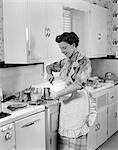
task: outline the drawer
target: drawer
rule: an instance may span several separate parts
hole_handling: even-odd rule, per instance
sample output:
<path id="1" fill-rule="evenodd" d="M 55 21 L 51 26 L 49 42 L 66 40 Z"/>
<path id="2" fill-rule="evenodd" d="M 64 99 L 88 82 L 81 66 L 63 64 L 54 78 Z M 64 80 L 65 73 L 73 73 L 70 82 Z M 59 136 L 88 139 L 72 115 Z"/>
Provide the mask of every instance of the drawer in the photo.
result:
<path id="1" fill-rule="evenodd" d="M 108 104 L 110 104 L 116 101 L 117 101 L 117 91 L 115 87 L 113 87 L 113 88 L 109 90 L 108 97 Z"/>

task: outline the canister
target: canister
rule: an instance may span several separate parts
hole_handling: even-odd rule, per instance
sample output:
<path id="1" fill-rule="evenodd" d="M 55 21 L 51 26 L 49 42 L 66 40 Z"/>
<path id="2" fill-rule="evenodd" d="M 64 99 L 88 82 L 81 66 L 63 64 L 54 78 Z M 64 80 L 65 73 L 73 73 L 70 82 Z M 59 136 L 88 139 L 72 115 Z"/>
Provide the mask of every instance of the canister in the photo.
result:
<path id="1" fill-rule="evenodd" d="M 48 100 L 49 98 L 50 100 L 50 88 L 49 87 L 45 87 L 44 90 L 44 99 Z"/>

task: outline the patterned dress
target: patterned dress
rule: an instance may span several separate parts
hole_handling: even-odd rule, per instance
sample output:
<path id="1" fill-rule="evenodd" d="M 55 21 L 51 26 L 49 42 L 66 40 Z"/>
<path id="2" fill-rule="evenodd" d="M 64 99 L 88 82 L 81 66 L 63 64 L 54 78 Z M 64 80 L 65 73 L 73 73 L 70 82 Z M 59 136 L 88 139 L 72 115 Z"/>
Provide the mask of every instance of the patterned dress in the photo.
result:
<path id="1" fill-rule="evenodd" d="M 58 149 L 61 150 L 86 150 L 87 148 L 87 134 L 89 131 L 89 127 L 92 126 L 95 120 L 96 116 L 96 102 L 91 93 L 89 93 L 86 89 L 86 83 L 91 74 L 91 64 L 89 59 L 84 56 L 83 56 L 77 51 L 75 51 L 72 55 L 70 59 L 68 58 L 63 59 L 58 62 L 54 62 L 54 63 L 49 65 L 51 72 L 60 72 L 60 76 L 62 80 L 64 80 L 67 86 L 72 85 L 70 84 L 76 83 L 81 89 L 76 91 L 72 93 L 68 99 L 64 100 L 65 97 L 60 98 L 61 102 L 60 114 L 59 123 L 59 127 L 58 131 L 59 135 L 58 144 Z"/>

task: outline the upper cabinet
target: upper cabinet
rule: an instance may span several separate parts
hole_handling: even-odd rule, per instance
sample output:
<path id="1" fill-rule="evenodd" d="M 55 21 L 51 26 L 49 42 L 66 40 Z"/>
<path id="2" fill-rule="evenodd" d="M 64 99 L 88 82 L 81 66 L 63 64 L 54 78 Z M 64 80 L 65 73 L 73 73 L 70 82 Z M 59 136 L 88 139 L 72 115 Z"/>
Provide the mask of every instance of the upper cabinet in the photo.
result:
<path id="1" fill-rule="evenodd" d="M 99 6 L 93 5 L 91 5 L 91 9 L 89 11 L 89 38 L 88 43 L 89 41 L 88 45 L 89 45 L 87 53 L 88 58 L 89 57 L 94 57 L 92 58 L 99 57 L 107 56 L 107 9 Z"/>
<path id="2" fill-rule="evenodd" d="M 62 56 L 61 52 L 58 47 L 58 45 L 55 41 L 56 36 L 62 33 L 63 31 L 63 8 L 61 2 L 52 0 L 16 0 L 18 1 L 12 0 L 4 0 L 3 6 L 4 30 L 4 47 L 5 59 L 5 63 L 24 64 L 38 62 L 43 62 L 48 59 L 53 58 L 61 58 Z"/>
<path id="3" fill-rule="evenodd" d="M 3 35 L 4 41 L 4 59 L 5 63 L 12 64 L 23 64 L 43 62 L 47 64 L 53 61 L 58 60 L 64 57 L 59 49 L 58 45 L 55 41 L 56 36 L 63 33 L 64 29 L 64 8 L 68 9 L 71 13 L 70 14 L 71 24 L 70 31 L 73 31 L 80 37 L 79 50 L 83 53 L 89 58 L 98 57 L 102 57 L 107 55 L 107 22 L 107 9 L 92 4 L 81 0 L 51 0 L 3 0 L 3 31 L 4 37 Z"/>
<path id="4" fill-rule="evenodd" d="M 90 3 L 80 0 L 81 1 L 74 0 L 73 2 L 65 0 L 64 0 L 63 4 L 65 8 L 66 8 L 71 11 L 71 30 L 75 32 L 79 36 L 80 40 L 79 46 L 79 50 L 88 57 L 90 58 L 103 57 L 107 55 L 107 9 Z"/>

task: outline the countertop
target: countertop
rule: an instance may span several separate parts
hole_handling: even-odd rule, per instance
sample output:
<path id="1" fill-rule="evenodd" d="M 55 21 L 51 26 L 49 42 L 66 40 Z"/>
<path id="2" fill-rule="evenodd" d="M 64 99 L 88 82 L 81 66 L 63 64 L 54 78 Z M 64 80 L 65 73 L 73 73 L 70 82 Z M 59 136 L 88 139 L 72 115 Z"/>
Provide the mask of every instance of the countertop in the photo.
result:
<path id="1" fill-rule="evenodd" d="M 99 87 L 94 87 L 94 88 L 90 86 L 87 86 L 86 89 L 92 93 L 100 92 L 101 91 L 105 90 L 114 86 L 114 84 L 112 83 L 101 83 L 97 86 Z"/>
<path id="2" fill-rule="evenodd" d="M 38 113 L 44 111 L 45 111 L 45 106 L 41 105 L 37 106 L 30 106 L 28 105 L 27 107 L 23 108 L 13 111 L 8 110 L 7 107 L 9 104 L 13 104 L 13 102 L 7 102 L 3 103 L 3 104 L 2 108 L 3 112 L 10 113 L 11 115 L 0 119 L 0 126 L 2 126 L 18 120 L 23 118 L 27 116 L 34 115 L 32 114 Z"/>
<path id="3" fill-rule="evenodd" d="M 20 102 L 12 101 L 4 102 L 2 108 L 3 112 L 10 113 L 11 115 L 0 119 L 0 127 L 7 124 L 14 122 L 25 117 L 35 114 L 40 112 L 45 111 L 46 107 L 48 107 L 57 103 L 59 103 L 59 101 L 57 100 L 51 100 L 47 101 L 47 103 L 39 105 L 31 105 L 27 104 L 27 107 L 26 107 L 13 111 L 7 109 L 7 106 L 11 104 L 19 103 Z M 100 85 L 96 88 L 95 88 L 88 86 L 86 88 L 89 92 L 94 93 L 107 89 L 114 86 L 114 84 L 112 83 L 100 83 Z M 60 87 L 61 82 L 58 82 L 58 88 L 56 90 L 62 89 L 61 88 L 61 85 Z M 41 85 L 35 85 L 35 87 L 39 87 Z M 64 86 L 64 85 L 62 86 L 63 88 Z M 44 84 L 43 85 L 44 87 Z M 47 87 L 47 84 L 46 85 Z"/>

